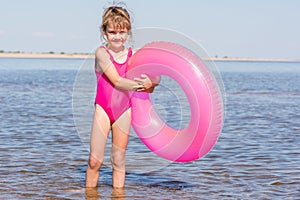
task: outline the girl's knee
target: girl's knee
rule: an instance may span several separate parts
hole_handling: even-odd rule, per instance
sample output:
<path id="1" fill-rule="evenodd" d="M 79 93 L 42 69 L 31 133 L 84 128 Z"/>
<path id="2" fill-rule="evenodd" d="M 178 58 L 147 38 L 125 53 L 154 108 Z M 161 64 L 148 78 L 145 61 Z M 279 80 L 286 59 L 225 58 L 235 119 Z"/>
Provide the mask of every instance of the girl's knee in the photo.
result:
<path id="1" fill-rule="evenodd" d="M 99 170 L 101 168 L 102 162 L 101 162 L 97 159 L 92 156 L 90 156 L 88 163 L 89 168 L 93 170 Z"/>

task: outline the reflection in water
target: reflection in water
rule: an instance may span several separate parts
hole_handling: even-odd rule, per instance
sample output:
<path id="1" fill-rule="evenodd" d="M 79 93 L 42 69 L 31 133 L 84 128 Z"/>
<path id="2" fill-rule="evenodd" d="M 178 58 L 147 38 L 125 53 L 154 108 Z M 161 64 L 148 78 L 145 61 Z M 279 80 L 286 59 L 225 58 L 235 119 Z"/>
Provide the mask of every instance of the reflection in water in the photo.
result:
<path id="1" fill-rule="evenodd" d="M 93 187 L 95 188 L 86 188 L 85 190 L 85 194 L 86 200 L 99 200 L 97 199 L 101 198 L 100 194 L 97 187 Z"/>
<path id="2" fill-rule="evenodd" d="M 110 198 L 116 200 L 121 200 L 125 199 L 126 195 L 125 193 L 125 189 L 123 188 L 115 188 L 107 186 L 103 187 L 102 186 L 98 187 L 90 188 L 85 188 L 85 199 L 88 200 L 96 200 L 104 198 L 104 199 L 108 199 L 110 197 L 106 196 L 101 196 L 101 190 L 106 190 L 110 189 L 111 191 L 111 193 Z M 103 193 L 107 194 L 107 191 Z"/>
<path id="3" fill-rule="evenodd" d="M 111 196 L 112 199 L 121 200 L 123 200 L 124 199 L 126 195 L 125 193 L 125 189 L 123 188 L 113 188 Z"/>

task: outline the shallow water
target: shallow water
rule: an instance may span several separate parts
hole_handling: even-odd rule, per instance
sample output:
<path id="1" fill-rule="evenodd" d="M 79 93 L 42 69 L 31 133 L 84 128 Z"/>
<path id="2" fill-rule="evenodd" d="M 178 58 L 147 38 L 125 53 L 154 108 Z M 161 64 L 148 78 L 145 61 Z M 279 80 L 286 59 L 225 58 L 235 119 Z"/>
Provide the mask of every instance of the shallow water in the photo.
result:
<path id="1" fill-rule="evenodd" d="M 84 185 L 88 152 L 77 132 L 78 128 L 74 125 L 72 105 L 73 87 L 77 72 L 84 60 L 77 59 L 0 59 L 0 112 L 1 116 L 0 127 L 0 199 L 107 199 L 111 198 L 128 199 L 279 199 L 297 199 L 300 195 L 300 120 L 300 63 L 216 62 L 221 72 L 226 90 L 226 117 L 223 129 L 216 145 L 209 154 L 197 161 L 189 163 L 165 163 L 156 170 L 141 173 L 140 168 L 147 169 L 156 163 L 160 163 L 139 141 L 137 137 L 132 132 L 128 150 L 127 160 L 133 160 L 137 151 L 143 156 L 144 161 L 127 173 L 125 190 L 113 190 L 111 186 L 111 170 L 108 164 L 101 169 L 101 178 L 97 188 L 85 190 Z"/>

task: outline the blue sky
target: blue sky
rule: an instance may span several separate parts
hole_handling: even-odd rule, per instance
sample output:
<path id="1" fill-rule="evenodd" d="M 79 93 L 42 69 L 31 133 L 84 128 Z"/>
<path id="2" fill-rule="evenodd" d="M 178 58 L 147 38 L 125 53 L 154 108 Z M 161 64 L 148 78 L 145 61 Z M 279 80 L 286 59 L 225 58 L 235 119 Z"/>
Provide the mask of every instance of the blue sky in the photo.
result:
<path id="1" fill-rule="evenodd" d="M 204 47 L 211 56 L 225 57 L 269 58 L 282 59 L 300 59 L 300 28 L 299 24 L 300 16 L 300 0 L 294 0 L 169 0 L 124 0 L 132 13 L 135 28 L 148 27 L 159 27 L 176 30 L 190 36 Z M 69 53 L 78 52 L 88 53 L 94 50 L 96 46 L 100 45 L 99 32 L 99 26 L 101 22 L 101 17 L 104 7 L 108 5 L 110 1 L 96 0 L 53 0 L 49 1 L 33 0 L 1 0 L 0 13 L 0 50 L 11 51 L 40 52 L 65 52 Z"/>

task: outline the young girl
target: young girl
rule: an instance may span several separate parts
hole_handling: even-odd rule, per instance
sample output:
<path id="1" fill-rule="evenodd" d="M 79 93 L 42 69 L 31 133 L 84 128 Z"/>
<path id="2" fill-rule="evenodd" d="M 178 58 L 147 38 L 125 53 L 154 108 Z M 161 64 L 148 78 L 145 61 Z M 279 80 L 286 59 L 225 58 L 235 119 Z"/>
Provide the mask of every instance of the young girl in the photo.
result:
<path id="1" fill-rule="evenodd" d="M 133 53 L 133 49 L 123 46 L 131 32 L 131 25 L 130 16 L 126 9 L 118 6 L 111 6 L 105 10 L 102 18 L 101 33 L 106 38 L 107 44 L 98 48 L 95 53 L 95 71 L 97 78 L 97 92 L 95 102 L 95 108 L 90 145 L 90 153 L 88 165 L 86 173 L 86 187 L 96 187 L 99 176 L 99 170 L 103 162 L 106 141 L 111 128 L 112 132 L 112 140 L 111 161 L 113 170 L 112 179 L 113 187 L 124 187 L 125 177 L 125 153 L 128 142 L 131 120 L 131 110 L 129 100 L 128 91 L 151 92 L 157 84 L 154 84 L 148 76 L 144 75 L 140 78 L 136 78 L 133 80 L 126 79 L 125 75 L 128 61 Z"/>

